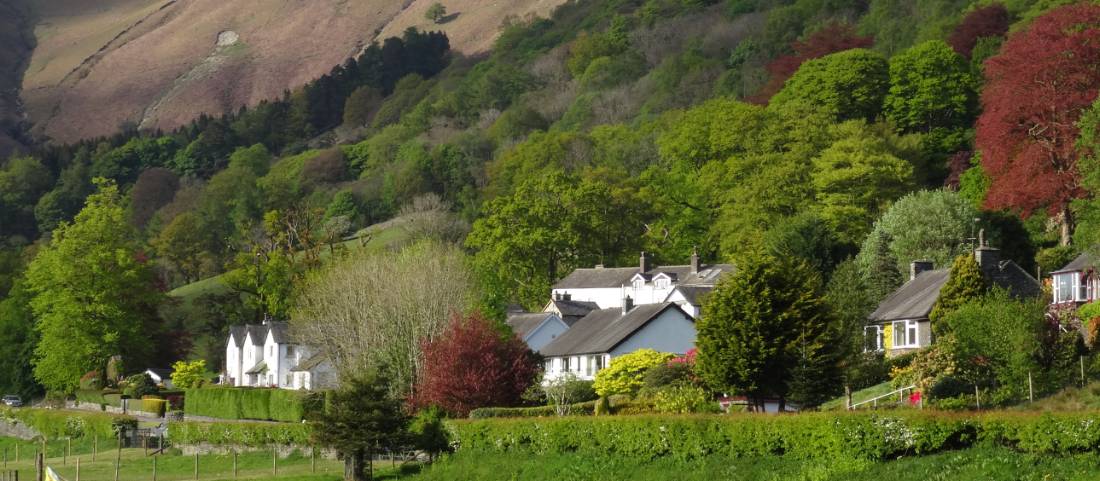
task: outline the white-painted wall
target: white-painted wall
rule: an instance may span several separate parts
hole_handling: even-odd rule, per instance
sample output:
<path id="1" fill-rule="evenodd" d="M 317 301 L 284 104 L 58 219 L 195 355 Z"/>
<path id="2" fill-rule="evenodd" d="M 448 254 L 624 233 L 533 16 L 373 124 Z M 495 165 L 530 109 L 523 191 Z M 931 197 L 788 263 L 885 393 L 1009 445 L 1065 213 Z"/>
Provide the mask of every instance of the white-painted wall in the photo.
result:
<path id="1" fill-rule="evenodd" d="M 236 345 L 236 340 L 231 333 L 226 350 L 226 378 L 225 382 L 234 386 L 240 386 L 242 381 L 241 378 L 241 351 Z"/>
<path id="2" fill-rule="evenodd" d="M 557 316 L 553 315 L 548 317 L 546 320 L 530 332 L 527 335 L 523 340 L 527 343 L 530 349 L 536 352 L 567 330 L 569 326 Z"/>
<path id="3" fill-rule="evenodd" d="M 563 357 L 555 357 L 547 358 L 544 368 L 544 376 L 543 380 L 544 384 L 551 382 L 568 374 L 571 373 L 579 380 L 594 380 L 596 374 L 600 369 L 601 363 L 604 368 L 608 366 L 611 359 L 611 355 L 604 353 L 596 354 L 582 355 Z M 571 362 L 570 369 L 566 369 L 566 362 L 567 358 Z"/>
<path id="4" fill-rule="evenodd" d="M 663 302 L 671 302 L 677 304 L 683 311 L 694 319 L 697 319 L 701 313 L 701 307 L 690 303 L 682 294 L 682 292 L 678 290 L 673 290 Z"/>
<path id="5" fill-rule="evenodd" d="M 606 288 L 580 288 L 552 289 L 552 298 L 556 298 L 560 295 L 568 294 L 573 301 L 594 302 L 602 309 L 615 308 L 622 308 L 624 296 L 630 296 L 635 305 L 655 304 L 664 302 L 675 287 L 676 283 L 669 283 L 669 287 L 657 288 L 652 280 L 648 282 L 637 284 L 628 284 L 622 287 Z"/>

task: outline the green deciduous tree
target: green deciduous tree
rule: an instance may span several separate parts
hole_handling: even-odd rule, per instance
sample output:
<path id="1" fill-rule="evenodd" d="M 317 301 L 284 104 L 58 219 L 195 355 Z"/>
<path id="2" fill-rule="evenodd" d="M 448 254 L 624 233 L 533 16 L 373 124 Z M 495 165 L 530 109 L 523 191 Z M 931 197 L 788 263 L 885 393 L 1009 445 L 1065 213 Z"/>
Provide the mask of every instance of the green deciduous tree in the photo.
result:
<path id="1" fill-rule="evenodd" d="M 894 124 L 903 130 L 927 132 L 937 129 L 967 129 L 973 121 L 978 107 L 977 80 L 973 74 L 967 61 L 943 41 L 935 40 L 919 44 L 890 58 L 890 88 L 885 100 L 885 113 Z"/>
<path id="2" fill-rule="evenodd" d="M 889 204 L 907 191 L 912 184 L 913 168 L 909 163 L 893 155 L 887 143 L 859 122 L 850 122 L 838 126 L 838 140 L 823 151 L 813 161 L 813 184 L 821 215 L 831 226 L 840 242 L 851 245 L 859 244 L 866 236 L 872 223 Z"/>
<path id="3" fill-rule="evenodd" d="M 35 379 L 32 364 L 27 361 L 34 356 L 34 350 L 38 340 L 38 335 L 34 328 L 34 319 L 30 304 L 33 295 L 25 288 L 25 282 L 18 280 L 8 293 L 6 298 L 0 301 L 0 390 L 9 393 L 21 395 L 26 399 L 41 392 L 41 387 Z"/>
<path id="4" fill-rule="evenodd" d="M 883 101 L 889 88 L 889 66 L 885 58 L 878 54 L 864 49 L 854 49 L 829 55 L 803 63 L 797 72 L 788 80 L 783 89 L 772 98 L 771 105 L 781 105 L 793 102 L 803 102 L 836 112 L 839 120 L 858 119 L 873 120 L 882 111 Z"/>
<path id="5" fill-rule="evenodd" d="M 822 297 L 820 277 L 804 261 L 762 255 L 749 257 L 739 262 L 737 272 L 719 283 L 704 304 L 702 316 L 698 322 L 698 353 L 696 369 L 705 383 L 713 390 L 746 395 L 758 409 L 765 398 L 775 396 L 783 402 L 795 396 L 802 402 L 812 405 L 839 385 L 835 346 L 831 339 L 831 314 Z M 833 379 L 832 386 L 821 381 Z"/>
<path id="6" fill-rule="evenodd" d="M 425 18 L 432 21 L 432 22 L 439 23 L 442 18 L 446 16 L 446 8 L 439 2 L 434 2 L 425 12 Z"/>
<path id="7" fill-rule="evenodd" d="M 908 272 L 909 263 L 915 260 L 930 260 L 937 266 L 946 266 L 957 256 L 969 250 L 980 226 L 978 225 L 979 213 L 971 203 L 954 192 L 944 190 L 916 192 L 905 196 L 893 204 L 879 220 L 865 242 L 859 256 L 861 264 L 866 266 L 873 262 L 872 258 L 881 255 L 882 251 L 871 246 L 882 237 L 878 232 L 884 233 L 888 239 L 889 251 L 893 257 L 899 272 Z"/>
<path id="8" fill-rule="evenodd" d="M 371 460 L 374 454 L 382 449 L 398 447 L 406 442 L 408 419 L 399 402 L 390 397 L 389 381 L 375 369 L 370 369 L 357 377 L 345 380 L 342 388 L 333 393 L 327 407 L 314 424 L 313 436 L 318 443 L 335 449 L 345 463 L 344 481 L 360 481 L 373 479 L 373 469 Z"/>
<path id="9" fill-rule="evenodd" d="M 129 362 L 141 362 L 150 347 L 150 339 L 157 334 L 156 306 L 162 301 L 163 293 L 158 289 L 153 268 L 141 252 L 117 188 L 111 183 L 101 182 L 99 192 L 89 197 L 85 207 L 76 217 L 73 224 L 62 224 L 55 232 L 51 243 L 39 252 L 27 269 L 28 288 L 35 294 L 31 302 L 41 340 L 35 351 L 35 377 L 50 391 L 67 392 L 76 388 L 80 376 L 91 370 L 105 371 L 110 356 L 122 354 Z"/>
<path id="10" fill-rule="evenodd" d="M 602 182 L 587 180 L 559 173 L 532 179 L 520 185 L 514 194 L 492 200 L 485 207 L 486 215 L 475 222 L 465 245 L 475 251 L 474 265 L 479 274 L 492 288 L 499 301 L 518 301 L 531 308 L 541 306 L 552 283 L 576 267 L 601 263 L 611 264 L 633 258 L 640 249 L 643 229 L 644 203 L 626 193 L 614 191 Z"/>

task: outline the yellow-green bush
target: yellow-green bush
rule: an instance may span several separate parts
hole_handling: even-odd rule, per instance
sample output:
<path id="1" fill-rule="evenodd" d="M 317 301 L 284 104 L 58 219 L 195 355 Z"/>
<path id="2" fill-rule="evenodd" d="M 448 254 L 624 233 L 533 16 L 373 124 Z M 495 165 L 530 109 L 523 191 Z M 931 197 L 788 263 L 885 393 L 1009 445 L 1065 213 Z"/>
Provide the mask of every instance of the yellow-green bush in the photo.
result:
<path id="1" fill-rule="evenodd" d="M 148 396 L 144 396 L 141 401 L 140 408 L 142 411 L 154 414 L 163 417 L 166 410 L 167 401 L 156 397 Z"/>
<path id="2" fill-rule="evenodd" d="M 593 387 L 600 396 L 608 396 L 616 394 L 633 394 L 644 386 L 644 374 L 652 367 L 666 363 L 674 356 L 669 353 L 661 353 L 651 349 L 641 349 L 631 353 L 612 359 L 609 366 L 597 373 Z"/>

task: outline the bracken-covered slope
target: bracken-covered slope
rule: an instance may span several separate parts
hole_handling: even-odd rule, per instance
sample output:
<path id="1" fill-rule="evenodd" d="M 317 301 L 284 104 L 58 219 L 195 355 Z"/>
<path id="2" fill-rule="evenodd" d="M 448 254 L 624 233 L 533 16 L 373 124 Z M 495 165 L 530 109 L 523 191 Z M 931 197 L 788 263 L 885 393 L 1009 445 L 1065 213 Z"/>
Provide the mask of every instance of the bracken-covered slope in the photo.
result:
<path id="1" fill-rule="evenodd" d="M 424 19 L 424 12 L 434 0 L 112 0 L 89 2 L 79 0 L 42 0 L 34 3 L 38 22 L 34 32 L 37 44 L 23 80 L 22 96 L 35 134 L 64 142 L 113 133 L 122 125 L 172 129 L 203 113 L 217 114 L 279 95 L 326 72 L 373 41 L 397 34 L 409 27 L 447 31 L 456 51 L 469 54 L 487 50 L 505 18 L 547 13 L 562 0 L 467 0 L 444 2 L 449 14 L 439 25 Z"/>
<path id="2" fill-rule="evenodd" d="M 19 96 L 20 82 L 33 46 L 33 37 L 30 33 L 30 18 L 22 0 L 0 0 L 0 159 L 7 157 L 10 153 L 22 147 L 22 143 L 18 139 L 21 128 L 22 114 Z"/>

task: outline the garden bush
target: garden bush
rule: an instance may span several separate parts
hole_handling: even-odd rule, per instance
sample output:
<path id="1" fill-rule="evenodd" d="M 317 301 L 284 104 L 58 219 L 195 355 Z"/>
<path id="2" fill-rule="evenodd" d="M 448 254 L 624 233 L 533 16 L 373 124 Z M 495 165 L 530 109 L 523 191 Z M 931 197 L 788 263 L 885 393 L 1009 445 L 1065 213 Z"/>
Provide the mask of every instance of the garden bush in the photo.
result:
<path id="1" fill-rule="evenodd" d="M 577 417 L 534 419 L 491 419 L 451 421 L 448 425 L 453 441 L 459 450 L 543 454 L 572 452 L 600 456 L 612 455 L 645 461 L 667 456 L 685 460 L 701 458 L 709 455 L 736 456 L 782 455 L 805 459 L 823 459 L 841 457 L 874 461 L 979 446 L 1001 446 L 1039 455 L 1057 455 L 1100 452 L 1100 413 L 993 413 L 977 416 L 946 413 L 891 412 L 887 413 L 809 413 L 787 416 L 736 415 L 714 416 L 677 416 Z"/>
<path id="2" fill-rule="evenodd" d="M 190 444 L 207 443 L 217 445 L 240 445 L 257 447 L 275 445 L 305 445 L 310 442 L 311 428 L 307 423 L 250 423 L 246 422 L 230 423 L 174 422 L 169 424 L 168 436 L 176 444 Z"/>
<path id="3" fill-rule="evenodd" d="M 480 408 L 472 410 L 469 415 L 471 419 L 500 418 L 519 418 L 542 417 L 552 417 L 556 416 L 556 410 L 555 406 L 540 406 L 538 407 L 504 408 Z M 594 414 L 597 401 L 590 401 L 586 402 L 570 404 L 570 415 L 590 415 Z"/>
<path id="4" fill-rule="evenodd" d="M 145 412 L 154 414 L 159 417 L 163 417 L 166 410 L 167 402 L 166 400 L 151 396 L 146 396 L 141 399 L 140 410 Z"/>

